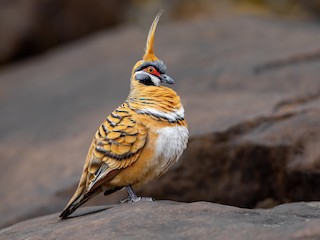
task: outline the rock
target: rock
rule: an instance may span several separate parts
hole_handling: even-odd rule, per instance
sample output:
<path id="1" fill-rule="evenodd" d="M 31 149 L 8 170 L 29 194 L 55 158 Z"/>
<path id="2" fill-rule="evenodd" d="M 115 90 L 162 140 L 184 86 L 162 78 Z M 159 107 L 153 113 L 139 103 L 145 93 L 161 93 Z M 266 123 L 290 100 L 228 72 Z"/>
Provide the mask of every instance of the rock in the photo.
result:
<path id="1" fill-rule="evenodd" d="M 81 37 L 90 33 L 119 23 L 124 21 L 125 10 L 119 11 L 114 9 L 124 9 L 129 1 L 107 1 L 102 0 L 86 1 L 44 0 L 25 1 L 21 0 L 12 0 L 8 1 L 1 1 L 0 6 L 0 33 L 1 37 L 0 54 L 0 64 L 25 57 L 42 52 L 52 47 L 73 39 Z"/>
<path id="2" fill-rule="evenodd" d="M 166 14 L 162 16 L 162 22 L 166 19 L 188 19 L 200 16 L 227 14 L 240 10 L 247 12 L 270 13 L 282 16 L 299 17 L 308 15 L 319 17 L 320 7 L 318 0 L 307 0 L 303 1 L 295 0 L 284 0 L 280 1 L 272 0 L 259 1 L 253 0 L 242 0 L 241 2 L 233 0 L 224 1 L 216 0 L 198 0 L 197 2 L 190 0 L 137 1 L 133 0 L 120 1 L 110 0 L 109 1 L 101 0 L 88 1 L 82 0 L 75 1 L 57 0 L 36 0 L 30 1 L 18 0 L 0 1 L 0 34 L 1 38 L 0 53 L 0 65 L 42 53 L 63 43 L 90 35 L 95 32 L 123 23 L 141 22 L 145 24 L 147 18 L 155 15 L 159 9 L 166 9 Z"/>
<path id="3" fill-rule="evenodd" d="M 67 42 L 90 35 L 91 34 L 123 23 L 142 22 L 146 24 L 146 16 L 150 16 L 150 23 L 159 9 L 167 9 L 166 14 L 162 19 L 190 18 L 190 17 L 200 13 L 208 13 L 209 5 L 212 10 L 212 4 L 207 0 L 196 3 L 190 0 L 186 1 L 164 1 L 160 2 L 154 1 L 149 2 L 130 0 L 123 1 L 109 0 L 95 0 L 91 1 L 81 0 L 76 1 L 58 0 L 36 0 L 30 1 L 18 0 L 0 1 L 0 34 L 1 38 L 0 53 L 0 65 L 42 53 L 52 48 Z"/>
<path id="4" fill-rule="evenodd" d="M 320 235 L 319 227 L 320 219 L 319 202 L 286 204 L 269 210 L 254 210 L 244 209 L 205 202 L 183 203 L 164 201 L 157 202 L 143 202 L 101 207 L 89 207 L 80 209 L 73 218 L 65 220 L 58 220 L 58 214 L 54 214 L 22 222 L 0 231 L 0 238 L 16 240 L 23 239 L 99 239 L 103 238 L 124 239 L 210 239 L 253 239 L 257 240 L 268 239 L 318 239 Z"/>
<path id="5" fill-rule="evenodd" d="M 168 72 L 176 81 L 175 88 L 182 97 L 192 137 L 188 149 L 178 165 L 160 179 L 141 189 L 139 193 L 161 199 L 173 199 L 183 201 L 205 200 L 245 207 L 270 206 L 289 201 L 319 200 L 319 155 L 317 145 L 319 137 L 319 65 L 319 50 L 320 32 L 317 23 L 288 21 L 250 16 L 234 16 L 198 18 L 191 21 L 163 24 L 159 25 L 156 42 L 156 53 L 168 65 Z M 100 122 L 115 108 L 125 100 L 129 89 L 129 76 L 131 67 L 141 57 L 148 29 L 135 27 L 124 27 L 111 32 L 103 32 L 92 37 L 4 69 L 0 73 L 0 153 L 1 157 L 0 194 L 0 226 L 6 226 L 25 219 L 59 211 L 63 208 L 73 192 L 79 179 L 85 156 L 93 134 Z M 92 200 L 88 204 L 115 203 L 125 196 L 120 192 L 107 198 L 101 197 Z"/>
<path id="6" fill-rule="evenodd" d="M 201 200 L 224 203 L 237 206 L 253 208 L 258 207 L 271 207 L 280 203 L 298 201 L 310 201 L 320 199 L 320 153 L 319 149 L 320 141 L 320 101 L 311 105 L 317 109 L 309 108 L 288 113 L 280 113 L 243 122 L 225 131 L 214 133 L 201 137 L 194 137 L 189 144 L 180 165 L 169 174 L 143 188 L 141 194 L 152 196 L 157 199 L 170 199 L 189 202 Z"/>

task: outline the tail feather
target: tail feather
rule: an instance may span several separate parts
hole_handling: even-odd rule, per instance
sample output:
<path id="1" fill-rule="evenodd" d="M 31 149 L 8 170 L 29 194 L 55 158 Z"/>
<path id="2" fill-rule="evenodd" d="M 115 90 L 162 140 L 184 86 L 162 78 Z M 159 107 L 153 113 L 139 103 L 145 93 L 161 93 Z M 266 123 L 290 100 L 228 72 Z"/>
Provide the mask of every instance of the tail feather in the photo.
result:
<path id="1" fill-rule="evenodd" d="M 93 197 L 102 191 L 102 189 L 101 188 L 97 188 L 92 191 L 85 193 L 81 194 L 66 206 L 66 207 L 60 215 L 59 218 L 64 219 L 65 219 L 71 214 L 80 206 Z"/>

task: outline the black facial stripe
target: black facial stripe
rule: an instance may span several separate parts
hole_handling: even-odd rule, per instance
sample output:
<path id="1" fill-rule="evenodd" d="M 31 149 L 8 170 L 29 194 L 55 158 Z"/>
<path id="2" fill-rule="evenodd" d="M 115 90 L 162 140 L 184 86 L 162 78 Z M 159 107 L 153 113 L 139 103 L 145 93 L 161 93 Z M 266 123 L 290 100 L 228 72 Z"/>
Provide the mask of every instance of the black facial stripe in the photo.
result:
<path id="1" fill-rule="evenodd" d="M 146 74 L 136 74 L 136 78 L 135 76 L 136 80 L 137 80 L 141 83 L 145 85 L 152 86 L 152 85 L 155 86 L 155 85 L 151 79 L 150 76 L 149 76 Z"/>
<path id="2" fill-rule="evenodd" d="M 151 79 L 149 78 L 145 79 L 138 81 L 143 84 L 149 86 L 153 86 L 151 85 L 155 86 L 155 85 Z"/>
<path id="3" fill-rule="evenodd" d="M 136 72 L 141 70 L 149 66 L 153 66 L 160 74 L 164 74 L 166 69 L 166 66 L 164 65 L 162 61 L 157 61 L 153 62 L 145 62 L 140 65 L 135 71 Z"/>

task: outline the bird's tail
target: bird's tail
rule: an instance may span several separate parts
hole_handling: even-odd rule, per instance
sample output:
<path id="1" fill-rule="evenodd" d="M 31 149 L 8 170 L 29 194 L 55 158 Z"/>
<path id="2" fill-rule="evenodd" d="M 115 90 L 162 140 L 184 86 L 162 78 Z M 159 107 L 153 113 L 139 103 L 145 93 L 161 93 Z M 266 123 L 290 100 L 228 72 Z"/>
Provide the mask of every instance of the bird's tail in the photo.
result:
<path id="1" fill-rule="evenodd" d="M 101 188 L 97 188 L 90 191 L 86 193 L 83 193 L 76 197 L 74 200 L 72 198 L 71 200 L 67 205 L 59 217 L 62 219 L 65 219 L 71 214 L 80 206 L 93 197 L 97 194 L 101 192 L 102 190 Z"/>

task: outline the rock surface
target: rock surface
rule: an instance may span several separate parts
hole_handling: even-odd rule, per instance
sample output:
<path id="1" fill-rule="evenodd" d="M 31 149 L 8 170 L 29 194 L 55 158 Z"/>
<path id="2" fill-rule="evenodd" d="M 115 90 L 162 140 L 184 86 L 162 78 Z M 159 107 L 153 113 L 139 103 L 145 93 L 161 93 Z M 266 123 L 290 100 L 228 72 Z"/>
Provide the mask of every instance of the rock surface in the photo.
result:
<path id="1" fill-rule="evenodd" d="M 79 210 L 75 217 L 65 220 L 58 220 L 58 215 L 54 214 L 22 222 L 0 231 L 0 238 L 13 240 L 26 239 L 99 239 L 103 238 L 122 239 L 249 239 L 259 240 L 268 239 L 320 239 L 320 233 L 319 227 L 320 221 L 320 203 L 298 203 L 281 205 L 269 210 L 250 210 L 204 202 L 186 203 L 181 203 L 166 201 L 148 202 L 124 204 L 105 207 L 88 207 Z"/>
<path id="2" fill-rule="evenodd" d="M 141 189 L 139 193 L 161 199 L 173 199 L 183 201 L 205 200 L 231 204 L 244 207 L 272 206 L 282 202 L 320 199 L 319 168 L 320 164 L 319 139 L 320 84 L 319 80 L 320 56 L 319 52 L 320 30 L 318 23 L 275 20 L 250 16 L 227 16 L 214 18 L 200 18 L 190 21 L 159 25 L 156 43 L 156 53 L 168 65 L 168 72 L 176 81 L 175 88 L 182 97 L 192 137 L 187 151 L 177 166 L 160 179 Z M 146 28 L 122 27 L 110 32 L 104 32 L 47 54 L 10 67 L 0 72 L 0 151 L 2 172 L 0 176 L 0 226 L 7 226 L 21 220 L 56 212 L 62 209 L 75 189 L 92 135 L 104 117 L 125 100 L 129 89 L 128 79 L 131 67 L 141 57 L 147 32 Z M 124 196 L 119 193 L 106 198 L 96 198 L 88 204 L 116 202 Z"/>
<path id="3" fill-rule="evenodd" d="M 248 12 L 264 12 L 264 14 L 273 14 L 283 16 L 291 16 L 299 17 L 314 16 L 319 18 L 320 14 L 320 5 L 318 0 L 284 0 L 280 1 L 272 0 L 257 1 L 255 0 L 227 0 L 223 1 L 219 0 L 201 0 L 196 2 L 192 0 L 176 0 L 148 1 L 126 0 L 119 1 L 113 0 L 93 0 L 89 1 L 81 0 L 76 1 L 62 0 L 35 0 L 31 1 L 19 0 L 4 0 L 0 2 L 0 34 L 1 38 L 0 51 L 0 65 L 12 61 L 38 54 L 63 43 L 86 36 L 91 33 L 117 25 L 121 23 L 144 22 L 148 16 L 154 16 L 159 9 L 166 9 L 166 13 L 162 18 L 162 23 L 164 19 L 189 19 L 194 17 L 214 14 L 217 15 L 241 11 Z"/>
<path id="4" fill-rule="evenodd" d="M 195 137 L 191 140 L 180 165 L 169 174 L 157 181 L 143 188 L 142 193 L 160 199 L 170 199 L 180 201 L 193 201 L 204 200 L 251 208 L 258 207 L 271 207 L 283 202 L 319 200 L 320 196 L 320 102 L 317 96 L 317 100 L 311 102 L 308 108 L 304 104 L 295 106 L 293 110 L 277 111 L 273 114 L 240 123 L 225 131 L 213 133 L 202 137 Z M 286 108 L 293 103 L 288 102 L 281 107 Z"/>
<path id="5" fill-rule="evenodd" d="M 167 9 L 166 14 L 162 19 L 190 18 L 196 14 L 208 12 L 208 9 L 212 9 L 212 3 L 208 0 L 200 1 L 196 4 L 191 0 L 161 1 L 148 1 L 124 0 L 120 1 L 112 0 L 93 0 L 89 1 L 83 0 L 72 1 L 68 0 L 36 0 L 30 1 L 20 0 L 0 1 L 0 34 L 1 38 L 0 51 L 0 66 L 5 63 L 21 59 L 45 52 L 47 50 L 67 42 L 87 36 L 90 34 L 124 23 L 141 22 L 145 23 L 148 16 L 152 17 L 161 9 Z"/>
<path id="6" fill-rule="evenodd" d="M 18 0 L 0 1 L 0 34 L 1 38 L 0 51 L 0 64 L 25 57 L 42 52 L 54 46 L 73 39 L 81 37 L 91 32 L 107 27 L 112 26 L 123 21 L 124 15 L 124 11 L 115 11 L 115 9 L 122 9 L 127 6 L 128 1 L 118 1 L 112 0 L 106 1 L 102 0 L 84 1 L 80 0 L 76 1 L 56 0 L 36 0 L 30 1 Z"/>

